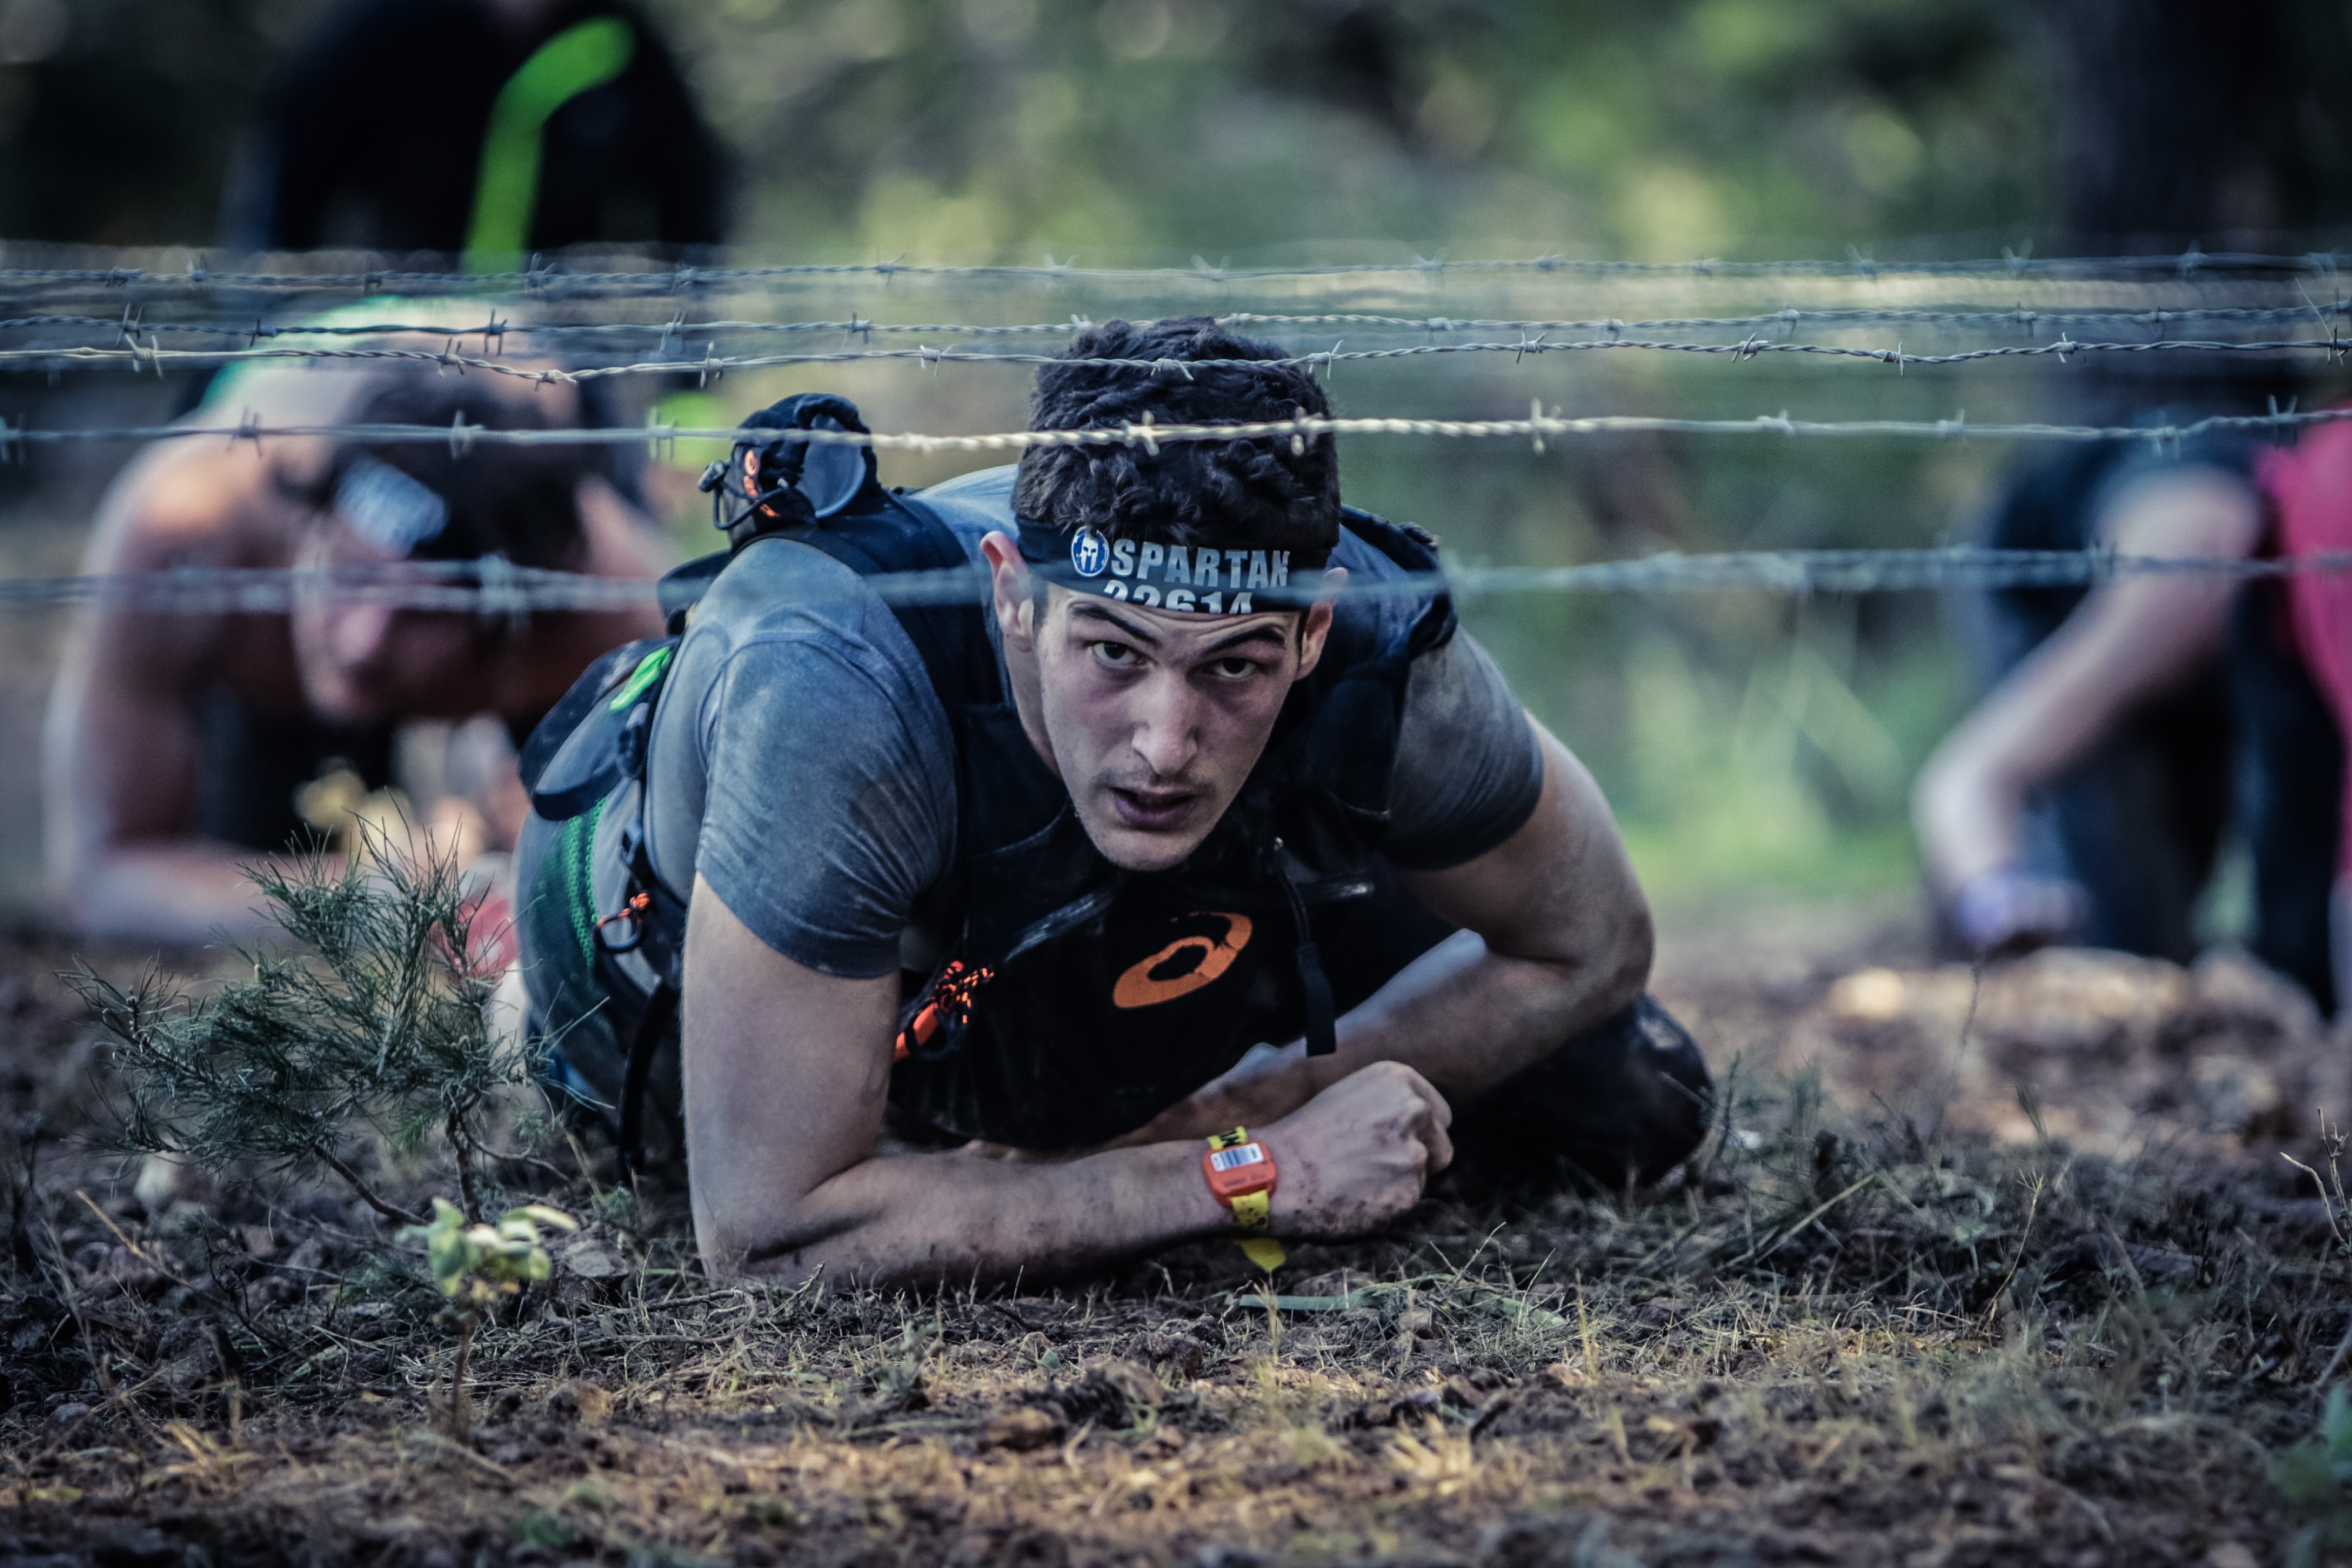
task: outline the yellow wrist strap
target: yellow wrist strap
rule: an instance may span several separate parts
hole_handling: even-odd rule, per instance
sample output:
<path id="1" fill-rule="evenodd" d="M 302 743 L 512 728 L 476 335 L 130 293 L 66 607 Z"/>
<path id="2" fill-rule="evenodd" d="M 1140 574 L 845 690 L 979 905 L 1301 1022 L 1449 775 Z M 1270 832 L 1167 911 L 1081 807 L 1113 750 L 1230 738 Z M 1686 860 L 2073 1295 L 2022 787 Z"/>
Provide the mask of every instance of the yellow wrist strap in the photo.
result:
<path id="1" fill-rule="evenodd" d="M 1236 1242 L 1247 1260 L 1270 1274 L 1286 1262 L 1286 1253 L 1278 1242 L 1265 1233 L 1270 1223 L 1270 1191 L 1259 1191 L 1237 1196 L 1229 1205 L 1235 1228 L 1244 1234 Z M 1249 1141 L 1245 1129 L 1235 1128 L 1232 1132 L 1212 1135 L 1208 1140 L 1213 1149 L 1233 1148 Z"/>
<path id="2" fill-rule="evenodd" d="M 1241 1239 L 1236 1245 L 1250 1261 L 1269 1274 L 1283 1266 L 1286 1260 L 1286 1254 L 1279 1243 L 1270 1237 L 1258 1236 Z"/>

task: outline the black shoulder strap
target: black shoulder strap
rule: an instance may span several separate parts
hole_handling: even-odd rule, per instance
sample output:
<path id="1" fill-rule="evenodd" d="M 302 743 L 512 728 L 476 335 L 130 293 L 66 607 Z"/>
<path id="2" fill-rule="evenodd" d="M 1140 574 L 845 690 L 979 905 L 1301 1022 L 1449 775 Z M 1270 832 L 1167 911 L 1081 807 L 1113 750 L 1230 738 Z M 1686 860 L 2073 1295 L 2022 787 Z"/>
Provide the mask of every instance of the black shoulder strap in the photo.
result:
<path id="1" fill-rule="evenodd" d="M 912 498 L 885 492 L 874 508 L 832 517 L 812 528 L 774 535 L 823 550 L 866 578 L 969 568 L 970 558 L 951 529 L 929 507 Z M 987 633 L 984 604 L 953 603 L 893 605 L 894 613 L 919 653 L 935 690 L 952 720 L 962 706 L 994 705 L 1003 700 L 994 651 Z"/>
<path id="2" fill-rule="evenodd" d="M 738 551 L 762 538 L 777 538 L 803 544 L 828 554 L 865 578 L 969 568 L 971 559 L 950 528 L 923 502 L 875 486 L 861 496 L 855 510 L 827 517 L 812 526 L 759 532 L 730 550 L 714 552 L 674 570 L 658 583 L 661 605 L 673 637 L 684 632 L 687 617 Z M 1003 700 L 993 645 L 988 636 L 984 603 L 894 604 L 893 612 L 921 657 L 928 674 L 951 720 L 962 706 L 996 705 Z"/>
<path id="3" fill-rule="evenodd" d="M 1436 574 L 1442 570 L 1434 537 L 1412 524 L 1394 524 L 1374 514 L 1351 507 L 1342 507 L 1342 521 L 1347 529 L 1409 572 L 1418 575 Z M 1409 659 L 1434 650 L 1449 642 L 1459 623 L 1450 595 L 1442 591 L 1435 593 L 1430 604 L 1412 631 L 1405 652 Z"/>
<path id="4" fill-rule="evenodd" d="M 1384 821 L 1412 663 L 1448 643 L 1458 624 L 1450 595 L 1437 590 L 1402 637 L 1381 633 L 1382 616 L 1368 606 L 1349 611 L 1344 599 L 1321 664 L 1294 696 L 1296 719 L 1280 739 L 1295 777 L 1319 797 L 1336 802 L 1361 824 Z M 1430 536 L 1357 509 L 1342 508 L 1347 530 L 1410 573 L 1427 576 L 1441 570 Z M 1326 862 L 1331 858 L 1324 845 L 1314 848 Z"/>
<path id="5" fill-rule="evenodd" d="M 575 681 L 563 698 L 542 718 L 520 750 L 517 767 L 522 784 L 551 821 L 575 816 L 620 780 L 617 771 L 606 778 L 599 768 L 555 785 L 561 800 L 539 800 L 548 768 L 577 729 L 596 716 L 599 707 L 658 650 L 674 644 L 675 638 L 638 640 L 600 654 Z"/>

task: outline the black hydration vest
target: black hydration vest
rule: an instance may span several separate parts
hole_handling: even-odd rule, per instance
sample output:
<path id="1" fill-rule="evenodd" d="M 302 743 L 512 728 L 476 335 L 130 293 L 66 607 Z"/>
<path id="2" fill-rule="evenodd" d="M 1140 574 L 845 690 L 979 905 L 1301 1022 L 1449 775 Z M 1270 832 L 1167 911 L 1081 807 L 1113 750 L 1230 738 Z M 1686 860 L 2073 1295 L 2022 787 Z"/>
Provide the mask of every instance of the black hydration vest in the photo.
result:
<path id="1" fill-rule="evenodd" d="M 1264 754 L 1231 808 L 1192 857 L 1162 873 L 1124 872 L 1094 849 L 1062 784 L 1036 754 L 1000 680 L 982 604 L 902 605 L 895 611 L 923 662 L 955 736 L 959 817 L 956 862 L 917 913 L 918 925 L 944 938 L 944 955 L 905 1000 L 889 1094 L 895 1111 L 946 1134 L 1046 1151 L 1087 1146 L 1131 1131 L 1236 1062 L 1255 1044 L 1307 1037 L 1311 1051 L 1333 1049 L 1333 1003 L 1319 954 L 1349 940 L 1349 921 L 1370 900 L 1411 661 L 1450 639 L 1456 619 L 1441 593 L 1424 601 L 1406 632 L 1383 641 L 1374 602 L 1341 597 L 1318 668 L 1292 689 Z M 646 741 L 685 617 L 733 551 L 681 567 L 661 585 L 673 635 L 616 649 L 586 673 L 524 750 L 521 767 L 537 811 L 554 821 L 580 815 L 635 780 L 638 813 L 620 837 L 632 873 L 623 909 L 595 912 L 596 971 L 630 1051 L 622 1113 L 624 1154 L 632 1154 L 649 1061 L 676 1014 L 686 904 L 653 871 L 642 825 Z M 814 524 L 759 534 L 818 548 L 867 578 L 970 566 L 955 534 L 921 501 L 869 484 L 848 507 Z M 1438 570 L 1426 536 L 1349 509 L 1346 528 L 1413 573 Z M 617 961 L 632 952 L 657 979 L 650 994 Z"/>

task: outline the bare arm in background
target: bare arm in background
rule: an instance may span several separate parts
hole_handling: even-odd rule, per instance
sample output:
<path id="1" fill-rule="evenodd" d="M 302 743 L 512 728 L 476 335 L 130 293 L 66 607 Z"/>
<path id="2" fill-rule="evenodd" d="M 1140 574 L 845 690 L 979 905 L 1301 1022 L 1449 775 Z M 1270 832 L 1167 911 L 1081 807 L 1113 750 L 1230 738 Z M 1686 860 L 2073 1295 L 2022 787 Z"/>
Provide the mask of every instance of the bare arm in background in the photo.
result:
<path id="1" fill-rule="evenodd" d="M 1983 874 L 2015 863 L 2024 853 L 2024 821 L 2028 795 L 2084 759 L 2137 707 L 2179 682 L 2221 648 L 2237 585 L 2233 579 L 2215 574 L 2172 573 L 2124 576 L 2096 588 L 2061 628 L 2021 663 L 1947 737 L 1923 769 L 1913 793 L 1915 820 L 1929 873 L 1948 895 Z M 2149 474 L 2120 488 L 2106 504 L 2099 532 L 2118 553 L 2158 557 L 2247 557 L 2258 543 L 2262 517 L 2259 500 L 2246 483 L 2212 467 Z"/>
<path id="2" fill-rule="evenodd" d="M 237 631 L 228 618 L 206 614 L 156 614 L 103 603 L 78 613 L 68 637 L 44 727 L 45 874 L 53 908 L 77 929 L 93 936 L 201 944 L 221 932 L 241 939 L 270 930 L 256 889 L 240 866 L 267 858 L 251 850 L 190 837 L 201 763 L 197 686 L 219 663 Z M 147 454 L 120 479 L 104 506 L 83 569 L 94 573 L 247 564 L 228 555 L 225 524 L 259 459 L 253 454 L 183 451 Z M 290 700 L 299 700 L 291 667 L 282 674 Z"/>

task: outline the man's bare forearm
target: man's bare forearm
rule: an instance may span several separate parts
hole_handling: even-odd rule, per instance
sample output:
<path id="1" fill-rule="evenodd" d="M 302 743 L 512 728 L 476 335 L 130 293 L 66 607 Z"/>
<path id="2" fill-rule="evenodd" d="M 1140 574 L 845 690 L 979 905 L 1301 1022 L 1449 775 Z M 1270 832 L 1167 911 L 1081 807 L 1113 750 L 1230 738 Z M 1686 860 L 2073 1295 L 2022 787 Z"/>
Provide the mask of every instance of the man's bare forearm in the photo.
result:
<path id="1" fill-rule="evenodd" d="M 1339 1050 L 1328 1058 L 1307 1058 L 1301 1040 L 1243 1065 L 1173 1107 L 1126 1141 L 1192 1135 L 1219 1126 L 1258 1124 L 1287 1113 L 1335 1082 L 1378 1061 L 1409 1064 L 1454 1104 L 1485 1092 L 1632 1003 L 1646 982 L 1654 949 L 1649 910 L 1596 784 L 1557 738 L 1535 727 L 1546 762 L 1541 795 L 1530 818 L 1503 844 L 1463 866 L 1408 876 L 1408 884 L 1433 910 L 1464 928 L 1406 967 L 1339 1024 Z"/>
<path id="2" fill-rule="evenodd" d="M 1338 1051 L 1320 1067 L 1324 1083 L 1376 1061 L 1399 1061 L 1413 1066 L 1452 1101 L 1470 1098 L 1545 1058 L 1569 1039 L 1621 1010 L 1638 997 L 1648 974 L 1650 948 L 1645 921 L 1638 942 L 1614 946 L 1579 963 L 1538 962 L 1491 951 L 1474 933 L 1460 932 L 1422 956 L 1350 1015 Z"/>
<path id="3" fill-rule="evenodd" d="M 747 1272 L 802 1280 L 822 1267 L 831 1277 L 869 1285 L 931 1285 L 1076 1273 L 1153 1249 L 1217 1233 L 1230 1223 L 1202 1179 L 1197 1145 L 1164 1143 L 1060 1160 L 1000 1158 L 967 1150 L 867 1159 L 842 1172 L 792 1205 L 789 1216 L 768 1216 L 761 1229 L 735 1233 L 697 1204 L 707 1260 Z"/>
<path id="4" fill-rule="evenodd" d="M 1616 1013 L 1637 998 L 1647 976 L 1648 942 L 1598 964 L 1570 967 L 1496 955 L 1473 933 L 1462 932 L 1437 946 L 1339 1022 L 1337 1051 L 1325 1058 L 1308 1057 L 1300 1040 L 1247 1063 L 1174 1106 L 1132 1136 L 1138 1142 L 1196 1136 L 1228 1126 L 1263 1124 L 1287 1114 L 1335 1082 L 1375 1061 L 1392 1061 L 1412 1066 L 1456 1105 L 1541 1060 L 1572 1036 Z"/>

